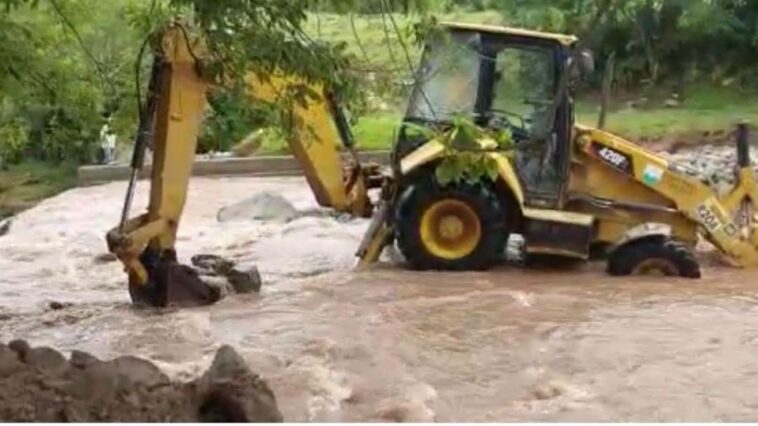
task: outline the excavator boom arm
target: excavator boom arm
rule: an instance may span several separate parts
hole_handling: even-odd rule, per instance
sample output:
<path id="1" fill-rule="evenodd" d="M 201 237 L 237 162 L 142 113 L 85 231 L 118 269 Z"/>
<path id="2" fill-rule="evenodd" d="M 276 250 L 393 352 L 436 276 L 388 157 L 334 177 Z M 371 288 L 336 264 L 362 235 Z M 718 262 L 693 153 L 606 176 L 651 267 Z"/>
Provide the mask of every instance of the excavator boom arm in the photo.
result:
<path id="1" fill-rule="evenodd" d="M 133 300 L 138 293 L 160 294 L 157 300 L 146 300 L 150 305 L 164 305 L 171 301 L 170 286 L 202 289 L 198 277 L 186 273 L 183 266 L 177 264 L 174 246 L 186 199 L 208 91 L 216 83 L 203 76 L 197 55 L 204 50 L 199 42 L 191 40 L 180 24 L 173 24 L 164 30 L 156 51 L 147 102 L 143 109 L 132 165 L 133 170 L 120 224 L 108 233 L 107 239 L 110 250 L 122 261 L 129 275 L 130 290 Z M 294 76 L 249 74 L 246 79 L 248 93 L 252 98 L 269 103 L 286 103 L 285 131 L 290 149 L 298 161 L 319 205 L 360 216 L 370 216 L 373 207 L 367 194 L 366 174 L 355 154 L 349 127 L 333 95 L 319 85 L 309 84 Z M 153 156 L 149 204 L 146 213 L 134 218 L 129 217 L 136 180 L 147 144 L 152 141 Z M 304 102 L 296 102 L 290 94 L 300 87 L 318 96 L 306 97 Z M 352 157 L 352 167 L 344 167 L 338 139 Z M 190 283 L 160 283 L 179 275 L 187 277 Z M 214 299 L 203 292 L 202 297 Z"/>

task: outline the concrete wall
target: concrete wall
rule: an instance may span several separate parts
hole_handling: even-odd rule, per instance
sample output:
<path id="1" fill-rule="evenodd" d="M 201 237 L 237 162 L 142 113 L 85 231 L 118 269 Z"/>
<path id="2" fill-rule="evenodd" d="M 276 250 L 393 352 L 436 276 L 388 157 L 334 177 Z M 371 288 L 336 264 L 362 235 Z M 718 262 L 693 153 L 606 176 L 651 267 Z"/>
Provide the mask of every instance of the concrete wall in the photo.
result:
<path id="1" fill-rule="evenodd" d="M 259 157 L 206 159 L 197 160 L 193 166 L 193 176 L 231 176 L 235 175 L 252 176 L 293 176 L 302 175 L 302 169 L 292 156 L 257 156 Z M 78 169 L 78 177 L 80 185 L 87 185 L 129 179 L 130 169 L 127 165 L 116 165 L 114 166 L 83 166 Z M 389 164 L 389 151 L 361 152 L 358 157 L 365 163 Z M 150 166 L 145 166 L 141 173 L 141 178 L 149 177 L 151 170 Z"/>

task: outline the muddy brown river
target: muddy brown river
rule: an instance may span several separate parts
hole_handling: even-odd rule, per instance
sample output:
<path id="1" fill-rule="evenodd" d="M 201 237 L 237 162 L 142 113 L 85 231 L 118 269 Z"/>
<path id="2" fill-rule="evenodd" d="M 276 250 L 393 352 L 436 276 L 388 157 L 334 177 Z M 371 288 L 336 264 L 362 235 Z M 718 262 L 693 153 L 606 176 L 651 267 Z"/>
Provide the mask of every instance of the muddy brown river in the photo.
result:
<path id="1" fill-rule="evenodd" d="M 405 271 L 387 259 L 369 271 L 353 271 L 353 254 L 367 222 L 311 214 L 287 223 L 251 221 L 217 223 L 216 214 L 220 208 L 263 191 L 281 194 L 305 211 L 316 206 L 306 185 L 300 178 L 194 179 L 178 245 L 181 260 L 198 253 L 219 253 L 246 265 L 258 264 L 265 281 L 261 295 L 229 297 L 213 307 L 162 312 L 131 309 L 120 264 L 95 261 L 106 249 L 102 236 L 117 220 L 125 187 L 123 183 L 76 189 L 46 201 L 16 218 L 9 234 L 0 238 L 0 341 L 26 337 L 33 345 L 49 345 L 65 351 L 79 348 L 105 358 L 129 353 L 149 358 L 174 377 L 189 378 L 205 369 L 218 345 L 231 343 L 270 384 L 288 421 L 364 421 L 375 420 L 456 421 L 620 421 L 734 421 L 758 419 L 758 273 L 708 266 L 701 281 L 648 279 L 618 280 L 603 275 L 601 264 L 565 271 L 525 271 L 508 265 L 489 273 L 422 273 Z M 61 310 L 48 309 L 50 301 L 72 304 Z M 147 187 L 142 185 L 137 199 L 144 201 Z"/>

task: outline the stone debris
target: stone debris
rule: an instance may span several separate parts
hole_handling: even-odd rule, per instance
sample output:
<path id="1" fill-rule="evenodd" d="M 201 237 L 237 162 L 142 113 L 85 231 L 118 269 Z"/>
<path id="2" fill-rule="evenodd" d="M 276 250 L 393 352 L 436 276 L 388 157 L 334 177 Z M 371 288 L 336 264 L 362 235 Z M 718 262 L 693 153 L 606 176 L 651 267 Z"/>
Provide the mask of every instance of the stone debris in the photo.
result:
<path id="1" fill-rule="evenodd" d="M 103 361 L 85 352 L 74 351 L 69 360 L 52 348 L 43 347 L 33 348 L 24 341 L 17 340 L 7 345 L 0 344 L 0 389 L 0 420 L 6 422 L 274 422 L 283 420 L 272 391 L 259 376 L 251 372 L 243 359 L 229 345 L 219 349 L 211 366 L 200 378 L 188 383 L 174 383 L 151 362 L 132 356 L 120 357 L 111 361 Z"/>
<path id="2" fill-rule="evenodd" d="M 722 146 L 705 146 L 694 149 L 684 149 L 674 153 L 662 152 L 663 157 L 687 169 L 687 173 L 708 185 L 722 195 L 726 193 L 735 185 L 737 168 L 736 149 L 732 144 Z M 754 170 L 758 173 L 758 152 L 754 149 L 751 153 L 751 162 Z"/>

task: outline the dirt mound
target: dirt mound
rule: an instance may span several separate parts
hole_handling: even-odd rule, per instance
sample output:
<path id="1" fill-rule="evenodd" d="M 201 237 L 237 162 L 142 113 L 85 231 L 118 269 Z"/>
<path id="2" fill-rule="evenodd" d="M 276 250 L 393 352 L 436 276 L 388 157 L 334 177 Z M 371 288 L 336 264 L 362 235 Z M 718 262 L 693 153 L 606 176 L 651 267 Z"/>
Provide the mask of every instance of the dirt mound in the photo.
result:
<path id="1" fill-rule="evenodd" d="M 283 421 L 273 393 L 261 378 L 250 371 L 244 361 L 232 348 L 225 346 L 218 351 L 211 366 L 202 377 L 188 383 L 174 383 L 150 362 L 134 357 L 122 357 L 109 361 L 102 361 L 84 352 L 74 352 L 68 360 L 59 352 L 47 347 L 31 348 L 25 341 L 14 341 L 7 345 L 0 344 L 0 411 L 0 420 L 6 422 L 32 421 L 41 422 L 189 422 L 215 421 L 276 422 Z"/>

